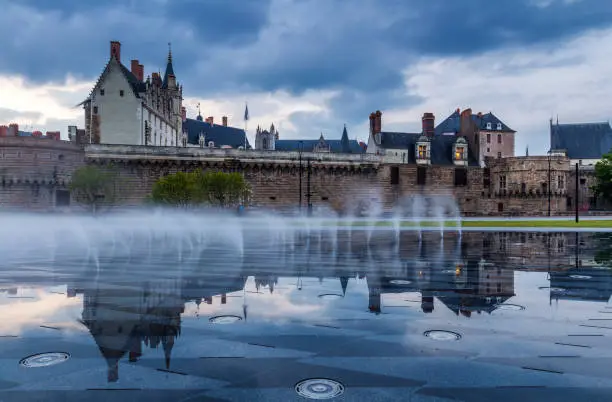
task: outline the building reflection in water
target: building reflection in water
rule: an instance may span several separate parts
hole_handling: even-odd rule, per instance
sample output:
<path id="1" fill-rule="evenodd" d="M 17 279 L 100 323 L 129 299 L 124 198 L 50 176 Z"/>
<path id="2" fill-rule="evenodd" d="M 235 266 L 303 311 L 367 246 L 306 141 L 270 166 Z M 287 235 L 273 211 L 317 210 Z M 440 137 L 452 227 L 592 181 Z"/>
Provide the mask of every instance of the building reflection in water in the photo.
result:
<path id="1" fill-rule="evenodd" d="M 382 230 L 374 233 L 340 231 L 333 233 L 294 236 L 290 242 L 264 242 L 256 236 L 246 237 L 240 262 L 233 256 L 226 265 L 215 250 L 208 250 L 186 264 L 178 264 L 172 255 L 158 256 L 148 260 L 137 255 L 103 258 L 82 277 L 68 287 L 68 297 L 83 294 L 82 323 L 88 328 L 108 366 L 108 382 L 119 380 L 119 362 L 124 359 L 135 364 L 142 355 L 144 348 L 163 349 L 165 368 L 170 370 L 172 350 L 181 333 L 181 319 L 187 302 L 212 304 L 214 296 L 221 296 L 221 305 L 227 304 L 227 293 L 245 291 L 246 281 L 252 276 L 257 293 L 273 294 L 281 277 L 294 277 L 297 289 L 302 289 L 302 278 L 337 278 L 344 297 L 351 278 L 366 278 L 368 291 L 367 308 L 376 315 L 383 311 L 382 297 L 386 294 L 412 293 L 419 294 L 422 313 L 430 314 L 442 305 L 457 314 L 465 317 L 492 312 L 515 294 L 515 270 L 549 271 L 551 298 L 581 299 L 607 301 L 612 294 L 612 271 L 589 265 L 594 252 L 588 248 L 589 239 L 582 238 L 574 243 L 583 250 L 571 246 L 573 234 L 555 233 L 454 233 L 424 232 L 421 236 L 411 231 L 401 232 L 399 238 Z M 160 273 L 159 269 L 164 266 L 177 267 Z M 244 300 L 243 314 L 246 321 L 247 304 Z"/>

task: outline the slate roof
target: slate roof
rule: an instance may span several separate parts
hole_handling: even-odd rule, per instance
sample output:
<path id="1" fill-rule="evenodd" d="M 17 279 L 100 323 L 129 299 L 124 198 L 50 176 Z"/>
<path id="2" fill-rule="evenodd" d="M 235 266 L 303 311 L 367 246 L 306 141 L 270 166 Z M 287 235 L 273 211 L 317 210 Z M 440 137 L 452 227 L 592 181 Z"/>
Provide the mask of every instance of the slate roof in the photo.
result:
<path id="1" fill-rule="evenodd" d="M 303 152 L 311 152 L 315 146 L 319 144 L 319 140 L 275 140 L 275 150 L 280 151 L 298 151 L 300 148 L 300 141 L 303 145 Z M 366 149 L 360 146 L 358 140 L 347 140 L 348 142 L 343 144 L 343 140 L 325 140 L 325 143 L 330 146 L 332 153 L 352 153 L 356 154 L 365 153 Z M 345 151 L 347 145 L 348 147 L 348 152 Z"/>
<path id="2" fill-rule="evenodd" d="M 245 145 L 245 131 L 242 129 L 214 124 L 211 124 L 201 120 L 201 115 L 196 119 L 187 118 L 183 123 L 183 130 L 188 134 L 188 143 L 191 144 L 198 145 L 200 133 L 204 133 L 206 143 L 213 141 L 216 148 L 226 145 L 228 145 L 233 148 L 237 148 Z M 247 146 L 247 150 L 251 148 L 247 138 L 246 142 Z"/>
<path id="3" fill-rule="evenodd" d="M 408 159 L 407 163 L 416 163 L 416 144 L 422 135 L 421 133 L 382 132 L 381 133 L 381 148 L 388 149 L 408 149 Z M 430 144 L 431 148 L 430 152 L 431 162 L 434 165 L 454 165 L 453 154 L 453 146 L 459 137 L 447 135 L 438 135 L 430 138 Z M 468 145 L 468 166 L 479 166 L 478 161 L 474 154 L 472 149 Z"/>
<path id="4" fill-rule="evenodd" d="M 472 119 L 476 125 L 481 130 L 487 130 L 487 123 L 491 123 L 491 130 L 499 132 L 516 132 L 508 126 L 491 112 L 489 112 L 479 117 L 478 114 L 472 114 Z M 460 112 L 456 111 L 440 123 L 435 128 L 435 135 L 441 135 L 445 133 L 451 133 L 455 134 L 460 132 Z M 497 124 L 501 122 L 501 130 L 497 130 Z"/>
<path id="5" fill-rule="evenodd" d="M 563 124 L 551 124 L 550 129 L 550 139 L 551 149 L 565 149 L 569 158 L 574 159 L 599 159 L 606 153 L 610 152 L 612 148 L 612 129 L 609 123 Z"/>

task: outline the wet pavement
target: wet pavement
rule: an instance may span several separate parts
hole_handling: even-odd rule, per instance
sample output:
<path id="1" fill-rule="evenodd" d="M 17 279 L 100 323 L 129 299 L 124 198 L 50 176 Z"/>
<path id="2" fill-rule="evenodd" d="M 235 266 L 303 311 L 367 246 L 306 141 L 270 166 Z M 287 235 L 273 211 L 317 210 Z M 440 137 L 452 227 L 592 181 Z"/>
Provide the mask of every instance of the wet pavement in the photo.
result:
<path id="1" fill-rule="evenodd" d="M 100 401 L 104 400 L 155 401 L 299 401 L 335 395 L 332 400 L 369 401 L 400 400 L 426 402 L 469 401 L 612 401 L 612 270 L 609 263 L 611 239 L 607 233 L 554 233 L 432 232 L 310 229 L 278 236 L 278 228 L 254 224 L 237 228 L 231 221 L 211 228 L 204 237 L 186 236 L 179 241 L 170 233 L 100 229 L 94 237 L 92 232 L 66 231 L 61 241 L 27 246 L 0 265 L 0 401 Z M 23 241 L 24 230 L 3 243 L 5 248 Z M 89 240 L 82 244 L 71 237 L 77 233 Z"/>

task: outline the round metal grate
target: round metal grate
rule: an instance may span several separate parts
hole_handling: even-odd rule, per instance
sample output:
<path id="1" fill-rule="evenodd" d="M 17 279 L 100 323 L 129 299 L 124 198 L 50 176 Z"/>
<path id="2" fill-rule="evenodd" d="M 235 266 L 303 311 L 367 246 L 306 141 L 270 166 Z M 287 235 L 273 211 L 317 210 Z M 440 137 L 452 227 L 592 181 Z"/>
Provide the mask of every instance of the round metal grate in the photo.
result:
<path id="1" fill-rule="evenodd" d="M 219 324 L 229 324 L 237 322 L 242 320 L 242 317 L 233 315 L 223 315 L 219 316 L 212 317 L 208 320 L 212 323 Z"/>
<path id="2" fill-rule="evenodd" d="M 342 295 L 338 294 L 328 293 L 330 294 L 320 294 L 318 297 L 322 299 L 331 300 L 339 299 L 343 297 Z"/>
<path id="3" fill-rule="evenodd" d="M 570 278 L 575 279 L 580 279 L 585 280 L 592 279 L 592 276 L 584 275 L 570 275 Z"/>
<path id="4" fill-rule="evenodd" d="M 310 379 L 299 382 L 295 387 L 295 390 L 299 395 L 308 399 L 321 400 L 334 398 L 343 394 L 344 392 L 344 386 L 338 382 L 328 379 Z"/>
<path id="5" fill-rule="evenodd" d="M 520 305 L 512 304 L 498 304 L 497 306 L 496 304 L 496 308 L 500 310 L 507 310 L 518 311 L 525 310 L 525 307 Z"/>
<path id="6" fill-rule="evenodd" d="M 434 340 L 441 341 L 456 341 L 461 339 L 461 335 L 457 333 L 451 331 L 437 330 L 432 330 L 424 332 L 424 336 Z"/>
<path id="7" fill-rule="evenodd" d="M 61 352 L 52 352 L 46 353 L 32 355 L 25 358 L 20 361 L 20 365 L 24 367 L 31 368 L 46 367 L 62 363 L 68 360 L 71 356 L 67 353 Z"/>
<path id="8" fill-rule="evenodd" d="M 408 280 L 392 280 L 388 283 L 395 285 L 410 285 L 412 282 Z"/>

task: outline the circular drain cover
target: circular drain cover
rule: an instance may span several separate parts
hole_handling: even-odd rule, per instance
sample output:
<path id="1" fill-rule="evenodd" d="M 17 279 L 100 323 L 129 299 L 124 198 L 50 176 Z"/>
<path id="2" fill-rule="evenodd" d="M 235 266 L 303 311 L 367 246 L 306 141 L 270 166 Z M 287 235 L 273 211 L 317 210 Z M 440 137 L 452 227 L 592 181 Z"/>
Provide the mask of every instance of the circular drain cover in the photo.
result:
<path id="1" fill-rule="evenodd" d="M 457 333 L 449 331 L 439 330 L 429 330 L 431 331 L 426 331 L 424 334 L 425 336 L 435 340 L 442 341 L 453 341 L 461 339 L 461 335 Z"/>
<path id="2" fill-rule="evenodd" d="M 242 317 L 233 315 L 223 315 L 219 316 L 212 317 L 208 320 L 212 323 L 219 324 L 228 324 L 243 320 L 242 319 Z"/>
<path id="3" fill-rule="evenodd" d="M 570 278 L 575 279 L 581 279 L 585 280 L 592 279 L 592 277 L 587 275 L 570 275 Z"/>
<path id="4" fill-rule="evenodd" d="M 567 289 L 556 287 L 551 287 L 550 290 L 551 292 L 555 292 L 559 293 L 567 291 L 565 290 Z"/>
<path id="5" fill-rule="evenodd" d="M 511 310 L 516 311 L 525 310 L 525 307 L 520 305 L 512 304 L 500 304 L 496 305 L 496 308 L 500 310 Z"/>
<path id="6" fill-rule="evenodd" d="M 299 382 L 295 387 L 296 392 L 301 396 L 310 399 L 321 400 L 334 398 L 344 393 L 344 386 L 338 382 L 328 379 L 309 379 Z"/>
<path id="7" fill-rule="evenodd" d="M 20 365 L 30 368 L 41 367 L 45 367 L 54 365 L 62 363 L 68 360 L 70 356 L 69 354 L 62 352 L 52 352 L 50 353 L 45 353 L 32 355 L 25 358 L 20 361 Z"/>
<path id="8" fill-rule="evenodd" d="M 406 280 L 392 280 L 388 282 L 391 284 L 398 285 L 409 285 L 413 282 Z"/>
<path id="9" fill-rule="evenodd" d="M 317 297 L 324 299 L 330 299 L 328 300 L 334 299 L 338 299 L 343 297 L 343 296 L 339 294 L 335 294 L 331 293 L 333 294 L 321 294 Z"/>

